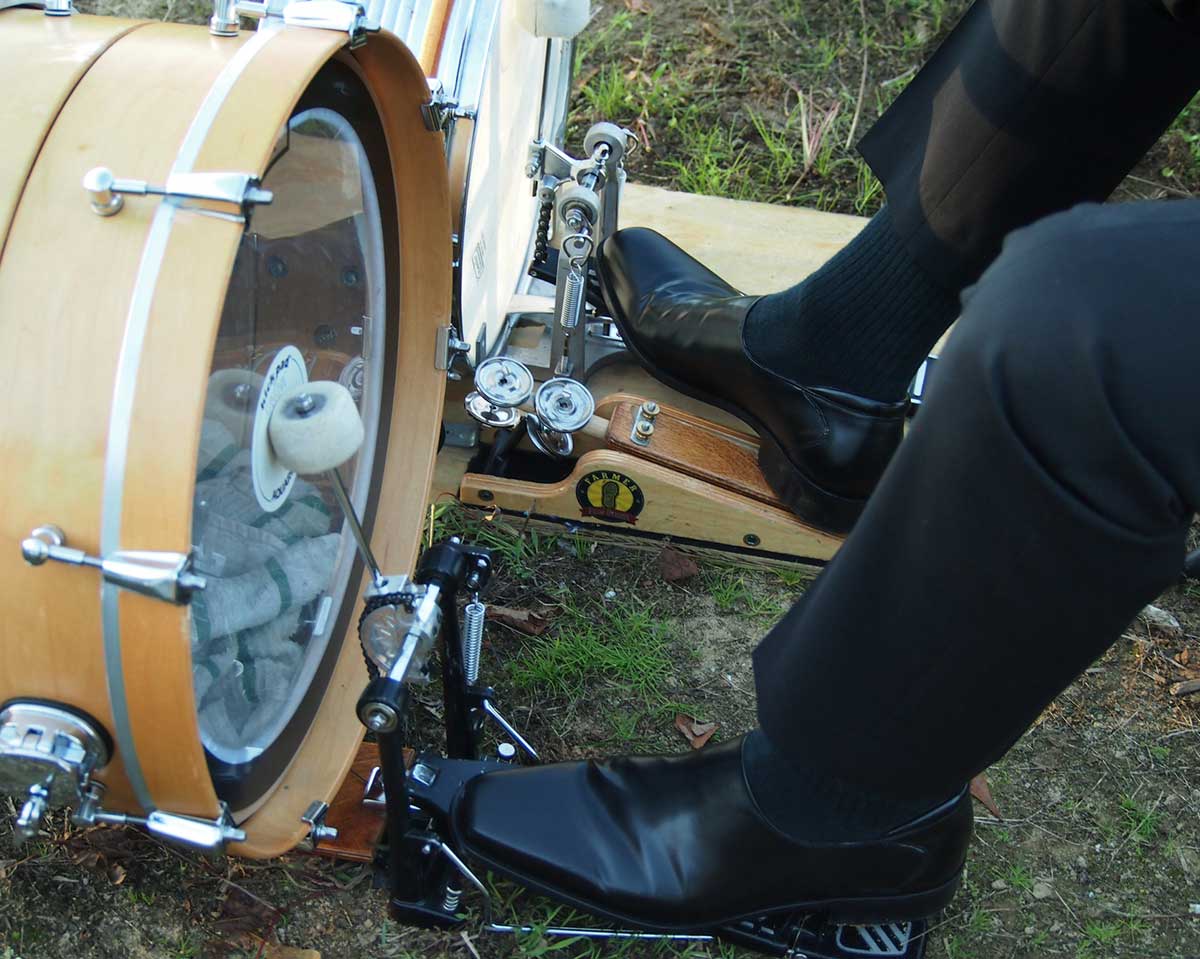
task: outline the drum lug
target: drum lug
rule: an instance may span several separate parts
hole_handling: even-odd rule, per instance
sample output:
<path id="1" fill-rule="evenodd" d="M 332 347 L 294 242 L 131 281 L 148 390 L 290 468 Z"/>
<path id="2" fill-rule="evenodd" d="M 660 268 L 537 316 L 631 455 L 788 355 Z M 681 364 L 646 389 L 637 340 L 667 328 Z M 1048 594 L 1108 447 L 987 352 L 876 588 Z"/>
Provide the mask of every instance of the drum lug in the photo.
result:
<path id="1" fill-rule="evenodd" d="M 220 0 L 214 0 L 214 16 L 210 23 L 210 32 L 220 36 L 236 36 L 236 26 L 230 27 L 230 20 L 236 25 L 236 15 L 258 20 L 281 19 L 289 26 L 331 30 L 348 33 L 350 49 L 357 48 L 366 42 L 369 34 L 379 32 L 380 23 L 367 18 L 365 8 L 355 0 L 335 0 L 331 3 L 324 0 L 294 0 L 288 3 L 277 0 L 235 0 L 235 17 L 229 16 L 228 5 Z"/>
<path id="2" fill-rule="evenodd" d="M 41 566 L 48 560 L 78 566 L 87 566 L 99 569 L 105 582 L 135 592 L 178 605 L 187 605 L 193 592 L 206 588 L 206 578 L 191 572 L 191 554 L 151 551 L 117 551 L 104 558 L 89 555 L 85 551 L 68 547 L 62 530 L 52 525 L 38 526 L 21 545 L 22 556 L 31 566 Z"/>
<path id="3" fill-rule="evenodd" d="M 246 833 L 237 827 L 225 802 L 219 803 L 220 815 L 213 820 L 154 810 L 143 817 L 121 813 L 106 812 L 102 807 L 104 787 L 100 783 L 90 782 L 85 789 L 82 800 L 72 819 L 75 824 L 81 826 L 108 825 L 139 827 L 156 836 L 189 847 L 209 852 L 220 852 L 229 842 L 245 842 Z"/>
<path id="4" fill-rule="evenodd" d="M 93 212 L 101 216 L 112 216 L 122 211 L 125 195 L 148 196 L 162 196 L 179 202 L 210 203 L 228 207 L 244 215 L 255 205 L 273 202 L 273 192 L 260 188 L 258 177 L 248 173 L 236 172 L 204 172 L 173 173 L 168 176 L 165 186 L 156 186 L 140 180 L 118 178 L 106 167 L 95 167 L 85 174 L 82 184 L 88 195 Z"/>

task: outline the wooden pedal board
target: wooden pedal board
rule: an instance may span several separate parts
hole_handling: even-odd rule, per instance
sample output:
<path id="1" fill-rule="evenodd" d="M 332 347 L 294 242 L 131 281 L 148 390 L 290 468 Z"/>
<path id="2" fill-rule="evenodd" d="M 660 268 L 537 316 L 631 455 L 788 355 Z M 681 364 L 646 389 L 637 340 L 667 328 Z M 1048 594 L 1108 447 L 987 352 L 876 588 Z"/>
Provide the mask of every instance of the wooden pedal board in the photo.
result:
<path id="1" fill-rule="evenodd" d="M 583 452 L 567 479 L 552 484 L 467 473 L 462 476 L 458 497 L 466 504 L 500 510 L 536 521 L 628 540 L 669 540 L 678 545 L 735 552 L 777 562 L 826 561 L 837 551 L 842 539 L 806 525 L 777 501 L 757 466 L 758 438 L 667 406 L 660 406 L 653 433 L 643 445 L 632 438 L 642 398 L 618 393 L 600 402 L 588 436 L 578 436 Z"/>
<path id="2" fill-rule="evenodd" d="M 369 863 L 373 861 L 375 850 L 386 825 L 386 814 L 383 806 L 374 806 L 364 803 L 366 789 L 373 770 L 379 766 L 378 746 L 374 743 L 362 742 L 357 756 L 338 793 L 331 803 L 325 818 L 325 824 L 338 830 L 337 839 L 321 841 L 312 853 L 327 858 Z"/>
<path id="3" fill-rule="evenodd" d="M 654 432 L 640 443 L 634 437 L 634 428 L 644 401 L 639 397 L 616 395 L 606 399 L 604 406 L 608 414 L 607 442 L 610 448 L 622 451 L 771 506 L 785 508 L 768 485 L 757 464 L 759 438 L 709 421 L 683 411 L 660 405 L 658 414 L 653 421 Z"/>

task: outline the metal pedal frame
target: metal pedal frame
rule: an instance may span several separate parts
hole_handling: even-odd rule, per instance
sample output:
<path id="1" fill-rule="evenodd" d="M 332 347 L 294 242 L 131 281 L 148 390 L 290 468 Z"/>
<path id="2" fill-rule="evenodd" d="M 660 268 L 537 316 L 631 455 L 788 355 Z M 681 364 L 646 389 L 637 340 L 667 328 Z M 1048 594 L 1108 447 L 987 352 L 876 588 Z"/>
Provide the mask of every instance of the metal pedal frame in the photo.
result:
<path id="1" fill-rule="evenodd" d="M 801 913 L 748 919 L 711 930 L 690 933 L 583 926 L 538 926 L 497 922 L 489 890 L 450 842 L 449 816 L 453 801 L 470 778 L 510 766 L 517 750 L 510 747 L 505 760 L 480 758 L 481 731 L 489 719 L 497 723 L 533 763 L 539 761 L 536 751 L 495 707 L 495 691 L 477 681 L 477 654 L 466 639 L 460 643 L 458 598 L 465 591 L 477 597 L 491 575 L 494 561 L 489 551 L 452 539 L 427 549 L 411 582 L 402 579 L 406 592 L 371 597 L 373 602 L 420 596 L 436 597 L 439 616 L 415 617 L 407 628 L 416 635 L 438 621 L 447 755 L 423 753 L 408 770 L 405 763 L 403 723 L 377 735 L 380 763 L 383 795 L 369 787 L 371 806 L 386 806 L 387 832 L 375 861 L 388 875 L 390 916 L 398 922 L 425 928 L 453 928 L 469 921 L 462 908 L 465 893 L 470 889 L 482 896 L 480 929 L 497 934 L 525 934 L 610 940 L 661 940 L 677 942 L 724 942 L 791 959 L 922 959 L 927 925 L 923 921 L 865 925 L 839 925 L 822 916 Z M 388 683 L 398 683 L 396 669 L 372 681 L 359 705 L 378 701 Z M 399 710 L 407 703 L 407 693 L 395 696 Z M 481 610 L 467 611 L 481 624 Z"/>

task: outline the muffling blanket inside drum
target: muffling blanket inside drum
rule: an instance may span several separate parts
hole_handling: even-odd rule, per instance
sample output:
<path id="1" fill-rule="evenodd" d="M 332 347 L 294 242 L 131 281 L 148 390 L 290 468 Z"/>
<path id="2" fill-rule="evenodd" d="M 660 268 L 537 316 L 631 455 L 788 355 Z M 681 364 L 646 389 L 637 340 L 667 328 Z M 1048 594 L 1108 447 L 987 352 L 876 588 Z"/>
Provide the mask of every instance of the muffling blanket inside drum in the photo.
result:
<path id="1" fill-rule="evenodd" d="M 304 660 L 305 645 L 296 641 L 302 621 L 315 618 L 314 602 L 320 599 L 338 554 L 340 536 L 332 530 L 331 511 L 314 487 L 300 479 L 285 506 L 273 513 L 265 513 L 255 500 L 250 481 L 250 450 L 240 447 L 231 432 L 217 419 L 204 421 L 194 515 L 197 569 L 208 577 L 208 588 L 193 601 L 192 632 L 195 689 L 203 728 L 210 750 L 236 750 L 263 739 L 288 700 Z"/>

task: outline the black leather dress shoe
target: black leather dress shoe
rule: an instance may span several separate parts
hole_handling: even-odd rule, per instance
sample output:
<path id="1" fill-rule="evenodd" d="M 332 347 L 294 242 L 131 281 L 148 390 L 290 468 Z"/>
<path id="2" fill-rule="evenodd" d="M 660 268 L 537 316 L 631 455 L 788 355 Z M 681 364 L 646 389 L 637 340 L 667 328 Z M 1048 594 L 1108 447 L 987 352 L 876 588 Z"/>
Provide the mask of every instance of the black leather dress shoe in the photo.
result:
<path id="1" fill-rule="evenodd" d="M 936 913 L 952 899 L 960 878 L 974 820 L 967 792 L 918 820 L 877 840 L 826 844 L 796 842 L 766 822 L 744 782 L 740 739 L 685 756 L 580 762 L 491 772 L 469 782 L 455 804 L 452 817 L 457 841 L 467 855 L 529 887 L 623 923 L 655 929 L 692 932 L 715 929 L 744 918 L 801 911 L 822 913 L 839 922 L 882 922 L 915 919 Z"/>
<path id="2" fill-rule="evenodd" d="M 672 388 L 723 409 L 752 425 L 761 437 L 759 464 L 770 486 L 783 503 L 812 525 L 837 534 L 850 530 L 902 437 L 907 403 L 883 403 L 832 389 L 795 383 L 768 370 L 750 356 L 743 343 L 743 322 L 758 297 L 744 296 L 660 234 L 642 227 L 618 231 L 604 244 L 597 265 L 605 297 L 630 351 L 650 373 Z"/>

